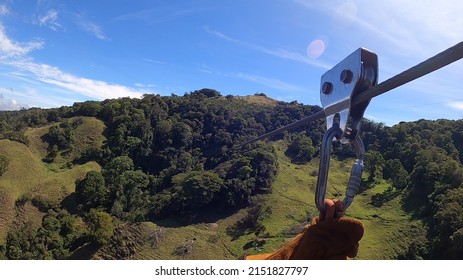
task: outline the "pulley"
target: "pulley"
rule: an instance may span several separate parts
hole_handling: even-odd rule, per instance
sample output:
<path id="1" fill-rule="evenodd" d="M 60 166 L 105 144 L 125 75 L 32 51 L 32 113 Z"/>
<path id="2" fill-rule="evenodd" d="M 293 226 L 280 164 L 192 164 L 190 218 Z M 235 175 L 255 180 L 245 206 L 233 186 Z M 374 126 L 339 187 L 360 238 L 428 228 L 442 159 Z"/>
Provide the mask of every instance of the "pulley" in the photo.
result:
<path id="1" fill-rule="evenodd" d="M 360 48 L 354 52 L 327 72 L 321 77 L 320 92 L 321 103 L 325 113 L 327 130 L 335 124 L 335 116 L 339 118 L 339 126 L 342 131 L 343 142 L 349 142 L 354 139 L 360 128 L 360 124 L 365 110 L 369 104 L 369 100 L 353 105 L 352 101 L 355 95 L 376 85 L 378 80 L 378 59 L 376 54 L 364 48 Z"/>

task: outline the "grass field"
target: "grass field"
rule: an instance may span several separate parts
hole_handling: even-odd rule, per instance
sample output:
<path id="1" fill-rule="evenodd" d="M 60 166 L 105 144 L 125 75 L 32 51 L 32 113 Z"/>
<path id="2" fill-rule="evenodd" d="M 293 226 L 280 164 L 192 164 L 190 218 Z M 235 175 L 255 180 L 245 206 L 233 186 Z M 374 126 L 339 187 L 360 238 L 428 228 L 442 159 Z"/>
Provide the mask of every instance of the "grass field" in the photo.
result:
<path id="1" fill-rule="evenodd" d="M 252 104 L 258 105 L 271 106 L 275 106 L 280 101 L 275 100 L 265 96 L 257 95 L 250 95 L 246 96 L 236 96 L 235 98 L 243 100 Z"/>
<path id="2" fill-rule="evenodd" d="M 58 171 L 66 169 L 69 169 L 69 163 L 71 163 L 75 160 L 87 149 L 93 147 L 101 147 L 105 138 L 103 134 L 105 127 L 104 122 L 92 117 L 76 117 L 69 119 L 70 123 L 76 126 L 73 132 L 74 141 L 72 150 L 65 150 L 59 152 L 53 162 L 44 164 L 47 168 L 54 171 Z M 28 138 L 30 143 L 29 146 L 30 150 L 39 158 L 44 159 L 47 155 L 49 151 L 49 145 L 42 139 L 52 125 L 48 125 L 40 128 L 29 128 L 25 134 Z"/>

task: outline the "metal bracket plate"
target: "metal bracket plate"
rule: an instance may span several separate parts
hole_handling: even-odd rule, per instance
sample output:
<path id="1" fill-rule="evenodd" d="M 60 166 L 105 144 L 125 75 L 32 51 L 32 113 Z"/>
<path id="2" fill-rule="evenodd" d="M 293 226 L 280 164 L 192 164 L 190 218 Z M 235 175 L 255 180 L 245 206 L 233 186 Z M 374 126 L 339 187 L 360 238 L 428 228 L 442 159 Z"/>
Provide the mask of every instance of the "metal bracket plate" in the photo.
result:
<path id="1" fill-rule="evenodd" d="M 347 143 L 356 138 L 357 131 L 360 129 L 360 122 L 363 116 L 365 110 L 369 103 L 369 100 L 351 107 L 352 97 L 357 93 L 361 92 L 377 84 L 378 76 L 378 59 L 376 54 L 364 48 L 359 48 L 345 59 L 328 71 L 321 77 L 320 92 L 321 103 L 325 111 L 327 130 L 332 127 L 335 121 L 335 117 L 338 118 L 339 126 L 343 133 L 343 138 L 348 139 Z M 351 120 L 351 127 L 347 126 Z"/>

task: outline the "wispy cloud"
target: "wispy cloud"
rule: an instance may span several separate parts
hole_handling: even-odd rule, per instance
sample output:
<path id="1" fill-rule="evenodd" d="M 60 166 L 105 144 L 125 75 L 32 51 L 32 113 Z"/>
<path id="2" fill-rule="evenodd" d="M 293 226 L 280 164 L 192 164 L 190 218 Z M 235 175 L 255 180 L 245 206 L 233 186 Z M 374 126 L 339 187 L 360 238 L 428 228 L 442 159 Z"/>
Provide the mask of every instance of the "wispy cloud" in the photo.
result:
<path id="1" fill-rule="evenodd" d="M 76 76 L 65 72 L 56 67 L 45 64 L 39 64 L 27 59 L 10 61 L 8 64 L 12 66 L 26 74 L 28 78 L 34 80 L 61 88 L 76 93 L 81 94 L 90 98 L 102 100 L 109 98 L 132 97 L 139 97 L 144 93 L 139 90 L 116 84 L 110 84 L 106 82 Z"/>
<path id="2" fill-rule="evenodd" d="M 331 18 L 331 25 L 325 26 L 324 30 L 336 30 L 339 32 L 343 30 L 349 30 L 348 34 L 355 34 L 356 29 L 362 30 L 362 33 L 369 38 L 375 38 L 391 47 L 388 49 L 400 54 L 405 49 L 417 52 L 421 51 L 421 48 L 417 48 L 417 44 L 412 35 L 392 17 L 393 11 L 389 11 L 390 0 L 383 4 L 377 1 L 359 4 L 358 1 L 352 1 L 316 2 L 308 0 L 292 0 L 308 9 L 316 11 L 326 15 L 326 20 Z M 371 10 L 382 11 L 381 13 L 371 13 Z M 355 39 L 355 35 L 350 37 Z M 367 41 L 366 37 L 362 41 Z M 403 21 L 398 22 L 403 23 Z"/>
<path id="3" fill-rule="evenodd" d="M 129 87 L 117 84 L 112 84 L 107 82 L 81 77 L 65 72 L 58 68 L 51 65 L 36 63 L 28 54 L 35 49 L 43 47 L 43 42 L 34 41 L 26 43 L 19 43 L 10 39 L 6 33 L 4 28 L 0 24 L 0 58 L 1 56 L 0 64 L 9 67 L 10 72 L 7 76 L 11 79 L 18 79 L 40 87 L 47 85 L 52 86 L 55 91 L 60 90 L 65 93 L 76 95 L 84 96 L 88 98 L 101 100 L 109 98 L 130 97 L 139 97 L 145 92 L 140 89 Z M 3 98 L 3 107 L 7 106 L 14 107 L 15 103 L 14 99 L 7 100 Z M 42 103 L 49 97 L 42 95 Z M 15 91 L 12 95 L 18 95 Z"/>
<path id="4" fill-rule="evenodd" d="M 143 58 L 143 60 L 150 63 L 159 64 L 166 64 L 166 62 L 159 60 L 147 58 Z"/>
<path id="5" fill-rule="evenodd" d="M 100 26 L 99 26 L 92 22 L 86 21 L 84 22 L 80 22 L 80 26 L 85 30 L 92 34 L 97 38 L 101 40 L 107 40 L 109 39 L 103 32 Z"/>
<path id="6" fill-rule="evenodd" d="M 206 64 L 202 64 L 198 70 L 203 73 L 214 75 L 227 77 L 236 78 L 264 86 L 275 89 L 282 90 L 286 92 L 307 92 L 307 89 L 275 78 L 266 77 L 264 76 L 240 72 L 236 73 L 227 72 L 223 72 L 210 66 Z"/>
<path id="7" fill-rule="evenodd" d="M 395 19 L 403 23 L 408 24 L 404 29 L 416 31 L 407 33 L 422 40 L 426 40 L 431 43 L 438 44 L 442 43 L 438 38 L 445 38 L 445 41 L 458 41 L 462 40 L 461 31 L 463 28 L 463 2 L 456 0 L 447 0 L 442 2 L 430 0 L 422 0 L 419 5 L 410 1 L 391 0 L 380 4 L 382 9 L 386 12 L 391 12 Z M 385 24 L 388 31 L 392 31 L 393 26 L 389 23 Z M 376 19 L 375 23 L 380 22 L 380 19 Z M 370 16 L 372 20 L 375 19 Z"/>
<path id="8" fill-rule="evenodd" d="M 202 73 L 218 75 L 224 75 L 221 71 L 215 68 L 210 66 L 210 65 L 203 63 L 200 65 L 199 66 L 198 71 L 202 72 Z"/>
<path id="9" fill-rule="evenodd" d="M 451 42 L 455 43 L 462 40 L 461 31 L 463 27 L 463 2 L 459 0 L 447 0 L 443 2 L 431 0 L 423 0 L 418 4 L 413 1 L 392 0 L 388 1 L 362 1 L 358 0 L 348 1 L 326 1 L 292 0 L 296 3 L 311 10 L 323 13 L 326 19 L 331 19 L 331 25 L 325 26 L 325 30 L 350 30 L 347 34 L 356 39 L 355 30 L 360 28 L 363 42 L 375 42 L 379 45 L 387 46 L 387 51 L 401 56 L 417 55 L 425 57 Z M 380 13 L 371 11 L 381 11 Z"/>
<path id="10" fill-rule="evenodd" d="M 160 8 L 142 10 L 135 12 L 122 15 L 115 17 L 111 22 L 126 21 L 133 20 L 137 21 L 141 21 L 149 23 L 159 23 L 177 19 L 178 18 L 192 14 L 193 14 L 206 10 L 203 8 L 181 9 L 177 9 L 170 7 L 171 8 L 158 9 Z"/>
<path id="11" fill-rule="evenodd" d="M 232 73 L 227 75 L 238 78 L 269 87 L 290 92 L 302 92 L 306 91 L 306 89 L 277 79 L 265 77 L 257 75 L 248 74 L 242 73 Z"/>
<path id="12" fill-rule="evenodd" d="M 214 30 L 207 26 L 203 28 L 207 32 L 219 38 L 242 46 L 263 53 L 281 58 L 295 61 L 308 64 L 313 66 L 318 67 L 325 69 L 330 69 L 332 66 L 319 60 L 311 59 L 305 54 L 290 51 L 280 48 L 276 49 L 272 49 L 265 47 L 249 42 L 233 38 L 222 33 L 218 31 Z"/>
<path id="13" fill-rule="evenodd" d="M 0 5 L 0 14 L 1 16 L 6 15 L 8 15 L 10 12 L 8 8 L 4 5 L 2 5 L 4 4 Z"/>
<path id="14" fill-rule="evenodd" d="M 110 39 L 104 33 L 102 28 L 98 25 L 84 16 L 80 14 L 81 15 L 77 15 L 77 22 L 76 20 L 77 25 L 85 31 L 89 33 L 97 38 L 101 40 L 109 41 Z"/>
<path id="15" fill-rule="evenodd" d="M 448 103 L 448 106 L 454 109 L 461 110 L 463 111 L 463 101 L 453 101 Z"/>
<path id="16" fill-rule="evenodd" d="M 113 22 L 131 20 L 149 20 L 153 18 L 153 14 L 156 13 L 157 9 L 145 9 L 147 10 L 143 10 L 132 13 L 130 13 L 122 15 L 116 17 L 112 20 Z"/>
<path id="17" fill-rule="evenodd" d="M 43 16 L 38 17 L 37 21 L 40 26 L 45 26 L 55 31 L 56 31 L 61 28 L 62 28 L 62 25 L 58 23 L 58 13 L 56 10 L 52 9 L 51 9 Z"/>
<path id="18" fill-rule="evenodd" d="M 12 41 L 6 34 L 3 26 L 0 22 L 0 58 L 2 59 L 18 57 L 26 55 L 32 51 L 38 49 L 42 48 L 44 46 L 44 42 L 40 40 L 36 40 L 28 42 L 23 44 Z"/>
<path id="19" fill-rule="evenodd" d="M 380 78 L 387 78 L 413 66 L 463 40 L 462 32 L 463 28 L 463 2 L 458 0 L 447 0 L 442 2 L 430 0 L 424 0 L 419 2 L 395 0 L 385 1 L 366 1 L 358 0 L 344 1 L 338 0 L 326 1 L 292 0 L 311 11 L 320 15 L 323 22 L 323 30 L 333 41 L 342 42 L 343 45 L 354 48 L 359 44 L 371 48 L 379 55 L 380 63 Z M 463 105 L 460 101 L 451 102 L 447 100 L 457 100 L 463 96 L 461 74 L 463 70 L 463 65 L 460 61 L 394 90 L 395 94 L 391 93 L 381 97 L 381 107 L 376 107 L 375 101 L 370 107 L 378 110 L 373 114 L 380 117 L 379 110 L 388 112 L 393 116 L 395 111 L 399 117 L 407 114 L 408 119 L 421 118 L 455 117 L 455 110 L 462 110 Z M 384 113 L 382 117 L 387 118 Z"/>

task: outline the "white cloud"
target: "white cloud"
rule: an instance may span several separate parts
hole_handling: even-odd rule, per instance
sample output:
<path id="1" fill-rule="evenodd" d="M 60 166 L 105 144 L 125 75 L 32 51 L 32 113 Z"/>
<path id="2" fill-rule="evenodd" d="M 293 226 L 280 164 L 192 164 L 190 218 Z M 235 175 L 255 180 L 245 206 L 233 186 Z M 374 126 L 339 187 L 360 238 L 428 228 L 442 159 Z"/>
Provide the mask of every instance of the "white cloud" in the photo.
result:
<path id="1" fill-rule="evenodd" d="M 52 9 L 51 9 L 43 16 L 38 18 L 38 24 L 41 26 L 46 26 L 55 31 L 62 27 L 58 22 L 58 13 L 56 10 Z"/>
<path id="2" fill-rule="evenodd" d="M 158 86 L 154 84 L 147 84 L 139 83 L 135 83 L 134 86 L 141 89 L 151 89 L 151 90 L 156 87 Z"/>
<path id="3" fill-rule="evenodd" d="M 3 93 L 0 93 L 0 111 L 18 110 L 24 107 L 28 107 L 25 105 L 18 104 L 18 102 L 14 99 L 5 98 Z"/>
<path id="4" fill-rule="evenodd" d="M 10 65 L 21 71 L 26 73 L 29 78 L 34 80 L 68 90 L 74 93 L 81 94 L 90 98 L 102 100 L 111 98 L 130 97 L 140 97 L 144 92 L 121 85 L 108 83 L 103 81 L 94 80 L 76 76 L 72 74 L 64 72 L 56 67 L 45 64 L 39 64 L 29 60 L 18 60 L 7 63 Z"/>
<path id="5" fill-rule="evenodd" d="M 453 102 L 449 102 L 448 105 L 449 106 L 454 109 L 461 110 L 463 111 L 463 102 L 461 101 L 451 101 Z"/>
<path id="6" fill-rule="evenodd" d="M 36 40 L 23 44 L 18 43 L 11 40 L 6 34 L 4 27 L 0 23 L 0 57 L 1 59 L 18 57 L 26 55 L 32 51 L 38 49 L 42 48 L 44 44 L 42 40 Z"/>
<path id="7" fill-rule="evenodd" d="M 54 91 L 60 90 L 65 93 L 82 95 L 88 98 L 102 100 L 111 98 L 128 97 L 140 97 L 144 92 L 140 89 L 134 89 L 121 85 L 108 83 L 104 81 L 94 80 L 74 75 L 63 71 L 56 67 L 50 65 L 37 63 L 27 54 L 34 50 L 43 47 L 43 42 L 39 41 L 33 41 L 26 43 L 21 43 L 15 42 L 8 37 L 2 25 L 0 25 L 0 63 L 11 68 L 11 72 L 3 74 L 14 79 L 18 79 L 38 87 L 42 87 L 45 85 L 49 85 L 53 86 Z M 2 107 L 14 108 L 17 104 L 14 99 L 8 99 L 2 98 Z M 29 89 L 27 94 L 22 94 L 23 99 L 34 92 Z M 42 104 L 49 97 L 42 95 Z M 16 97 L 21 95 L 15 92 Z M 53 103 L 53 100 L 49 100 L 48 103 Z"/>

